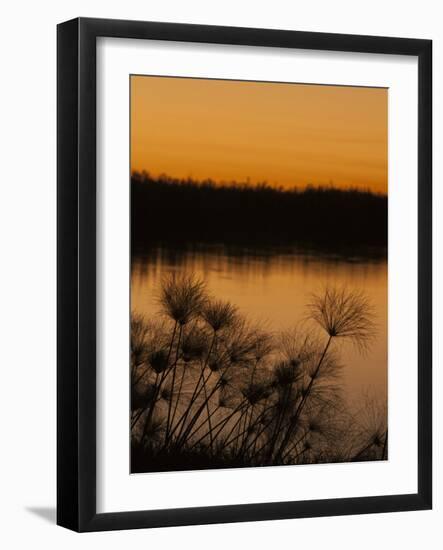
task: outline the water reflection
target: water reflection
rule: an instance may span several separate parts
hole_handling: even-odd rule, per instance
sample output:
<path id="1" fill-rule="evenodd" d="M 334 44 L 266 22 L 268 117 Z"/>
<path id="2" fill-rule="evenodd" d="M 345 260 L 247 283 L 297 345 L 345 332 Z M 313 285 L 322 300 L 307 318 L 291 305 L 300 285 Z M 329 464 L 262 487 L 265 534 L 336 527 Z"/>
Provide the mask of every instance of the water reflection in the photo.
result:
<path id="1" fill-rule="evenodd" d="M 174 249 L 170 247 L 155 247 L 147 254 L 133 256 L 131 290 L 132 309 L 149 317 L 155 316 L 158 311 L 156 292 L 163 276 L 174 271 L 191 271 L 206 281 L 209 290 L 215 297 L 229 300 L 251 319 L 263 322 L 270 331 L 281 331 L 292 327 L 306 314 L 305 307 L 311 293 L 321 290 L 327 284 L 344 286 L 363 290 L 374 304 L 378 334 L 370 352 L 366 356 L 362 356 L 348 344 L 340 352 L 345 364 L 343 382 L 347 395 L 352 399 L 359 399 L 362 392 L 367 390 L 382 395 L 386 393 L 387 379 L 387 263 L 383 252 L 348 251 L 344 254 L 328 254 L 313 250 L 294 248 L 264 249 L 195 246 L 184 249 Z"/>

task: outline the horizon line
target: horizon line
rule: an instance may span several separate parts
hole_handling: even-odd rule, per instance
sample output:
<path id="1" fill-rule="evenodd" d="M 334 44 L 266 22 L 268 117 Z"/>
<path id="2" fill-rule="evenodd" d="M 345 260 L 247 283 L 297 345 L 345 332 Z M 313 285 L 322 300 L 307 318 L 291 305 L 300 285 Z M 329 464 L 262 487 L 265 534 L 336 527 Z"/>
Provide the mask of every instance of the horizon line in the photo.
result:
<path id="1" fill-rule="evenodd" d="M 191 183 L 197 186 L 211 185 L 215 187 L 227 188 L 228 187 L 258 188 L 263 187 L 280 192 L 285 192 L 304 191 L 310 189 L 328 189 L 338 191 L 367 193 L 378 196 L 387 197 L 389 192 L 378 191 L 374 190 L 369 186 L 365 187 L 361 186 L 346 186 L 337 185 L 332 179 L 327 183 L 313 183 L 295 184 L 291 186 L 284 186 L 278 183 L 272 184 L 265 179 L 260 181 L 253 181 L 249 178 L 241 180 L 219 180 L 208 177 L 201 179 L 195 178 L 191 175 L 187 176 L 173 176 L 165 172 L 161 172 L 156 175 L 148 170 L 145 169 L 141 170 L 130 170 L 130 178 L 136 175 L 148 177 L 153 180 L 159 180 L 163 179 L 178 183 Z"/>

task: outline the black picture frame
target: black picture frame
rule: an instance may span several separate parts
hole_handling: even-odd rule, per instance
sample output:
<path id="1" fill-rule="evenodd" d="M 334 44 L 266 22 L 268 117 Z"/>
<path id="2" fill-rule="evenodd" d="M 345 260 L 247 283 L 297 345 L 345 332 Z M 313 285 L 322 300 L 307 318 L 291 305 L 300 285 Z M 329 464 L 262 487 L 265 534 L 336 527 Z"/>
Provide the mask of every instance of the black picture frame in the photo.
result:
<path id="1" fill-rule="evenodd" d="M 58 62 L 57 136 L 58 224 L 58 277 L 57 312 L 58 316 L 57 391 L 57 524 L 79 532 L 296 518 L 430 509 L 432 505 L 432 239 L 432 187 L 431 176 L 432 154 L 432 44 L 431 40 L 348 35 L 151 22 L 79 18 L 57 25 Z M 235 505 L 112 513 L 96 513 L 96 241 L 96 41 L 97 37 L 107 37 L 288 48 L 350 52 L 409 55 L 418 57 L 418 358 L 418 490 L 416 494 Z"/>

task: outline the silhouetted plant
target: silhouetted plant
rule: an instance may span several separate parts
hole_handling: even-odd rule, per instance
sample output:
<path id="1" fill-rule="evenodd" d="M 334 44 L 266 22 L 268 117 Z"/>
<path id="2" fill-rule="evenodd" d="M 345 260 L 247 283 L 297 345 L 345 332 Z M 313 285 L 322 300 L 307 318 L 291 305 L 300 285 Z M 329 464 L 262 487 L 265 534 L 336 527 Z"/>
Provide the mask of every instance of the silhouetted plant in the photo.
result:
<path id="1" fill-rule="evenodd" d="M 163 279 L 159 298 L 159 302 L 163 309 L 164 313 L 177 323 L 183 326 L 200 313 L 206 297 L 205 292 L 205 286 L 203 282 L 197 279 L 192 275 L 183 274 L 179 275 L 174 274 Z"/>
<path id="2" fill-rule="evenodd" d="M 368 350 L 369 343 L 374 336 L 375 332 L 374 316 L 372 308 L 368 300 L 362 292 L 348 290 L 344 288 L 335 288 L 327 287 L 321 295 L 313 295 L 312 300 L 308 307 L 310 318 L 316 322 L 326 333 L 328 337 L 323 350 L 309 371 L 309 383 L 301 389 L 301 396 L 294 415 L 273 459 L 280 461 L 284 451 L 297 428 L 303 410 L 320 375 L 328 372 L 324 368 L 332 341 L 337 338 L 348 339 L 363 352 Z"/>
<path id="3" fill-rule="evenodd" d="M 183 276 L 172 275 L 163 279 L 159 293 L 160 320 L 154 323 L 134 314 L 131 323 L 131 352 L 132 400 L 131 415 L 133 471 L 211 467 L 228 467 L 380 459 L 387 458 L 386 412 L 373 402 L 367 404 L 367 415 L 350 413 L 342 396 L 339 349 L 330 347 L 335 339 L 350 340 L 361 350 L 368 351 L 374 329 L 373 314 L 369 303 L 361 293 L 331 288 L 313 298 L 308 308 L 309 320 L 279 335 L 273 335 L 246 320 L 231 303 L 208 298 L 205 284 L 191 275 Z M 326 334 L 325 342 L 316 326 Z"/>
<path id="4" fill-rule="evenodd" d="M 388 437 L 386 404 L 381 401 L 371 394 L 365 393 L 363 401 L 363 406 L 359 409 L 354 417 L 354 426 L 355 433 L 351 452 L 352 456 L 352 461 L 357 461 L 372 460 L 379 455 L 383 459 L 387 459 L 387 447 Z"/>
<path id="5" fill-rule="evenodd" d="M 365 295 L 360 291 L 351 290 L 344 288 L 335 288 L 327 287 L 321 295 L 313 295 L 312 301 L 308 306 L 312 319 L 318 323 L 331 338 L 348 338 L 363 352 L 375 335 L 375 330 L 373 309 Z"/>
<path id="6" fill-rule="evenodd" d="M 236 318 L 237 314 L 237 310 L 230 302 L 211 300 L 210 301 L 206 301 L 202 309 L 202 317 L 212 329 L 215 333 L 223 329 L 232 325 Z"/>

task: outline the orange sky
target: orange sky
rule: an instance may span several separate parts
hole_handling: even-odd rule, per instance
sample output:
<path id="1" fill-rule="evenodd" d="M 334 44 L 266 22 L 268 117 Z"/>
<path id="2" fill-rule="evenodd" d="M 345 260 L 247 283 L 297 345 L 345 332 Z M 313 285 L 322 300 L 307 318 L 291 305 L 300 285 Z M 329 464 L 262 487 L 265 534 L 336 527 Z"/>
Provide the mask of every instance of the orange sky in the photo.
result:
<path id="1" fill-rule="evenodd" d="M 249 178 L 252 183 L 266 180 L 269 184 L 289 187 L 332 183 L 336 186 L 369 188 L 379 192 L 387 193 L 387 89 L 271 83 L 163 77 L 131 76 L 131 171 L 146 170 L 154 175 L 165 173 L 173 177 L 211 178 L 218 181 L 244 181 Z"/>

